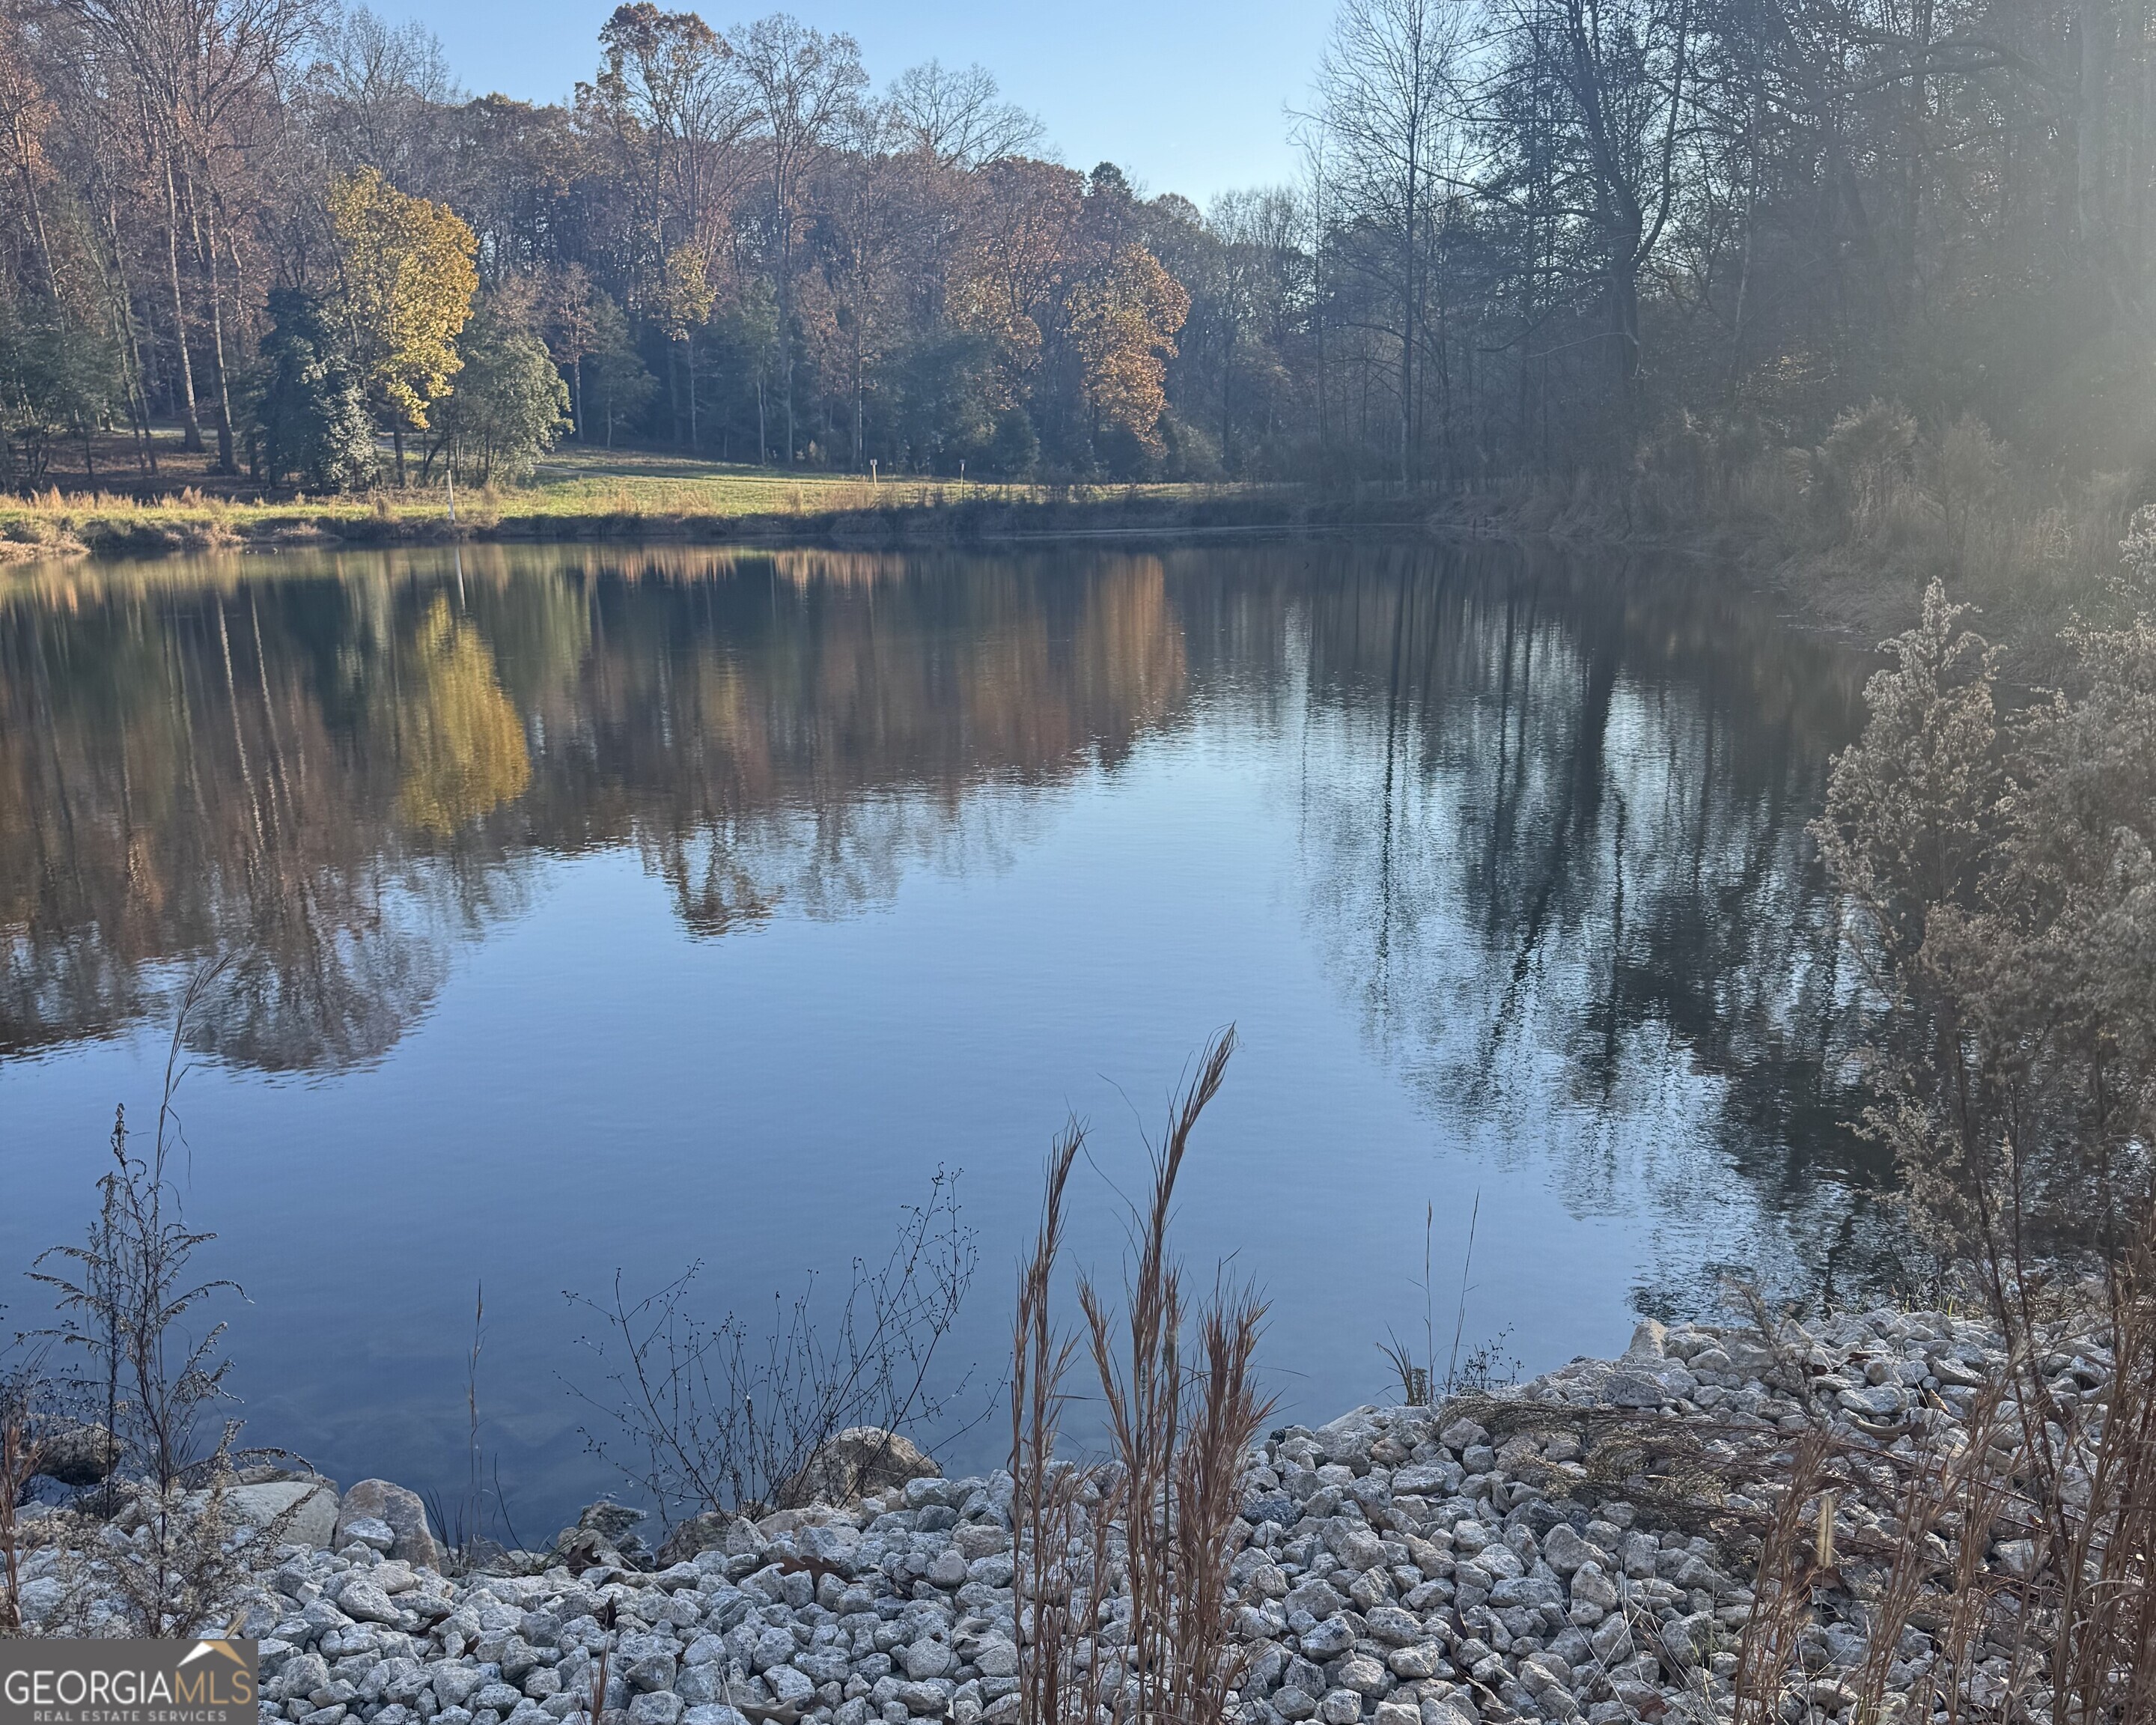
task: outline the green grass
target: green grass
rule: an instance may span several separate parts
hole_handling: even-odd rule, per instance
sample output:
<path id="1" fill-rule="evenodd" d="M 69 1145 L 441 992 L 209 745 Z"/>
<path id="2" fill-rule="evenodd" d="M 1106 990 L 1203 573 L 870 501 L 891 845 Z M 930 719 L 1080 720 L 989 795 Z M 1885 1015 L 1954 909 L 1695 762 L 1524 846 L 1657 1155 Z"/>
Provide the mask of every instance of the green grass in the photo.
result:
<path id="1" fill-rule="evenodd" d="M 1119 499 L 1190 500 L 1232 494 L 1246 488 L 1168 485 L 1059 488 L 916 477 L 885 479 L 717 464 L 645 452 L 567 449 L 549 455 L 526 485 L 460 491 L 455 504 L 459 529 L 489 532 L 523 522 L 541 533 L 586 521 L 618 534 L 644 521 L 657 528 L 876 511 L 933 511 L 964 503 L 1046 501 L 1052 495 L 1085 502 Z M 448 492 L 438 479 L 431 484 L 346 496 L 220 495 L 186 485 L 146 502 L 121 493 L 50 488 L 28 495 L 0 498 L 0 557 L 15 561 L 82 552 L 211 549 L 315 541 L 405 541 L 449 536 Z"/>

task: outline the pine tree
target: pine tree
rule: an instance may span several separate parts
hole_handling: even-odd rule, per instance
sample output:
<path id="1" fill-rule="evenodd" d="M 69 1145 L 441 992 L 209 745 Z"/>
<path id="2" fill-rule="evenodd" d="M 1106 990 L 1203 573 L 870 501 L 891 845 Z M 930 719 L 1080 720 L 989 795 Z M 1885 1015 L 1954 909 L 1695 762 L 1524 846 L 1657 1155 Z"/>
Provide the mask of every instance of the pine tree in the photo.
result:
<path id="1" fill-rule="evenodd" d="M 264 339 L 249 398 L 251 439 L 265 476 L 275 484 L 296 474 L 310 489 L 327 492 L 348 490 L 367 484 L 375 471 L 374 435 L 363 389 L 343 344 L 317 300 L 295 290 L 280 290 L 270 294 L 269 307 L 275 326 Z"/>

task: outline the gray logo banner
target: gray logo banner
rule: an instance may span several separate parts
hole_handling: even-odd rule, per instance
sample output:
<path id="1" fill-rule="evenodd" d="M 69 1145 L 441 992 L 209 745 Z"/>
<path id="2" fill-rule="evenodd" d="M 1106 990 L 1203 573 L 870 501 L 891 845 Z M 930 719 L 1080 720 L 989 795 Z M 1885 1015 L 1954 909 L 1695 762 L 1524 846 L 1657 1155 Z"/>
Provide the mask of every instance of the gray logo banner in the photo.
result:
<path id="1" fill-rule="evenodd" d="M 224 1635 L 181 1640 L 19 1639 L 0 1640 L 0 1725 L 259 1725 L 259 1651 L 256 1641 Z"/>

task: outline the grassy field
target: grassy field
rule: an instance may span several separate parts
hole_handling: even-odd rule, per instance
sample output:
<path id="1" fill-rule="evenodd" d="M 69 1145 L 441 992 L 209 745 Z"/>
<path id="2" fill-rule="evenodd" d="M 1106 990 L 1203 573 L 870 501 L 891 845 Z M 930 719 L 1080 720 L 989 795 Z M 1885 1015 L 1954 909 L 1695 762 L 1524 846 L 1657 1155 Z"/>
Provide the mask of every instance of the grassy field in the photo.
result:
<path id="1" fill-rule="evenodd" d="M 527 485 L 460 491 L 454 508 L 442 481 L 335 498 L 263 491 L 229 481 L 175 484 L 167 490 L 110 462 L 95 490 L 54 484 L 28 494 L 0 497 L 0 560 L 16 562 L 87 552 L 136 554 L 325 542 L 419 542 L 455 536 L 575 537 L 588 534 L 711 536 L 844 525 L 932 531 L 923 514 L 973 520 L 1002 506 L 1148 504 L 1155 507 L 1260 495 L 1265 488 L 1164 485 L 1052 487 L 922 478 L 877 479 L 708 463 L 654 453 L 569 449 L 551 455 Z M 161 480 L 178 480 L 191 470 L 161 452 Z"/>
<path id="2" fill-rule="evenodd" d="M 1031 501 L 1047 495 L 1043 487 L 932 478 L 869 478 L 850 474 L 815 473 L 696 461 L 667 454 L 567 449 L 541 462 L 531 485 L 501 496 L 504 508 L 518 515 L 599 516 L 629 514 L 716 516 L 797 516 L 885 508 L 934 506 L 977 500 Z M 1152 485 L 1137 488 L 1147 495 L 1171 495 L 1194 492 L 1194 486 Z M 1125 487 L 1101 488 L 1121 495 Z"/>

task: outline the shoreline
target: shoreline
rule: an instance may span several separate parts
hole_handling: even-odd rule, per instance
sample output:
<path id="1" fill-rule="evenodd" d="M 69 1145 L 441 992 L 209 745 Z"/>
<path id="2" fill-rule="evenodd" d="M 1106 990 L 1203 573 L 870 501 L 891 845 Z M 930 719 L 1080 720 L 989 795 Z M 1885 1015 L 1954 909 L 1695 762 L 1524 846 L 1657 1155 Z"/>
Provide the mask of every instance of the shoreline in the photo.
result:
<path id="1" fill-rule="evenodd" d="M 276 552 L 312 548 L 624 542 L 895 550 L 973 544 L 1050 543 L 1111 537 L 1130 539 L 1423 531 L 1433 525 L 1423 500 L 1342 500 L 1286 486 L 1193 499 L 1104 487 L 1106 495 L 1033 498 L 992 496 L 774 512 L 680 511 L 664 509 L 516 511 L 517 493 L 467 501 L 454 523 L 439 504 L 330 509 L 303 504 L 172 503 L 99 507 L 92 500 L 0 510 L 0 561 L 20 563 L 49 558 L 154 557 L 207 552 Z"/>
<path id="2" fill-rule="evenodd" d="M 1754 1606 L 1759 1531 L 1774 1521 L 1777 1481 L 1754 1463 L 1810 1431 L 1852 1446 L 1873 1464 L 1906 1450 L 1950 1451 L 2004 1355 L 1985 1324 L 1943 1313 L 1882 1310 L 1776 1328 L 1644 1322 L 1620 1359 L 1582 1359 L 1522 1385 L 1425 1407 L 1358 1408 L 1324 1426 L 1275 1429 L 1248 1457 L 1227 1604 L 1243 1673 L 1230 1717 L 1247 1725 L 1481 1725 L 1535 1717 L 1605 1725 L 1723 1716 Z M 655 1559 L 637 1551 L 638 1513 L 602 1500 L 545 1553 L 503 1553 L 493 1568 L 449 1575 L 415 1495 L 366 1481 L 325 1505 L 321 1482 L 299 1478 L 243 1487 L 311 1517 L 258 1575 L 244 1632 L 262 1640 L 266 1720 L 309 1725 L 555 1725 L 586 1717 L 597 1656 L 609 1657 L 605 1725 L 904 1725 L 919 1717 L 1002 1725 L 1019 1711 L 1009 1475 L 960 1480 L 916 1476 L 849 1507 L 812 1506 L 749 1521 L 708 1515 L 680 1525 Z M 1856 1707 L 1899 1499 L 1850 1490 L 1834 1503 L 1839 1568 L 1812 1579 L 1799 1692 L 1820 1718 Z M 47 1630 L 95 1626 L 92 1582 L 63 1585 L 64 1560 L 48 1545 L 27 1559 L 23 1604 Z M 1892 1695 L 1916 1691 L 1947 1662 L 1945 1620 L 1934 1611 L 1899 1625 L 1879 1667 Z M 1985 1530 L 1981 1574 L 2025 1574 L 2010 1517 Z M 2006 1702 L 2007 1679 L 1985 1665 L 1958 1672 L 1980 1718 Z"/>
<path id="3" fill-rule="evenodd" d="M 627 507 L 518 507 L 547 490 L 483 493 L 461 501 L 455 523 L 435 500 L 249 503 L 181 497 L 141 504 L 92 497 L 0 503 L 0 573 L 42 562 L 480 545 L 620 544 L 896 552 L 1097 545 L 1222 545 L 1353 536 L 1440 543 L 1499 543 L 1566 555 L 1714 566 L 1719 575 L 1778 605 L 1792 624 L 1867 649 L 1915 622 L 1928 580 L 1943 576 L 1958 597 L 1972 600 L 1993 638 L 2020 647 L 2030 675 L 2049 669 L 2058 630 L 2089 593 L 2085 578 L 2064 569 L 1989 574 L 1962 568 L 1936 544 L 1881 547 L 1855 531 L 1804 536 L 1780 521 L 1697 513 L 1681 529 L 1654 525 L 1654 511 L 1635 511 L 1620 488 L 1553 490 L 1523 485 L 1439 494 L 1359 495 L 1291 481 L 1213 488 L 1106 486 L 984 488 L 952 500 L 949 488 L 920 480 L 884 503 L 855 501 L 865 489 L 825 475 L 818 486 L 798 488 L 792 510 L 667 507 L 665 497 Z M 808 506 L 809 491 L 843 499 L 838 506 Z"/>

